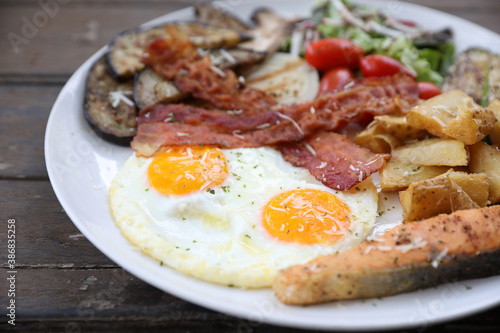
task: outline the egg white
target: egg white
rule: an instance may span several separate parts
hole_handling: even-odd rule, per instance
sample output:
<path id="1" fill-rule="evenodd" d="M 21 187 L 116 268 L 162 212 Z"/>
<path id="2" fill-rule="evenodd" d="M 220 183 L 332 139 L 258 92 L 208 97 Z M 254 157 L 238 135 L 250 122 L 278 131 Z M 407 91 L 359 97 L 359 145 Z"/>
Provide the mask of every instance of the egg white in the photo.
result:
<path id="1" fill-rule="evenodd" d="M 176 197 L 163 196 L 148 184 L 147 168 L 153 158 L 140 158 L 133 155 L 128 159 L 111 184 L 110 193 L 111 209 L 118 225 L 125 236 L 145 253 L 156 259 L 162 264 L 200 279 L 220 284 L 249 288 L 267 287 L 271 285 L 278 270 L 292 265 L 304 263 L 317 256 L 345 250 L 358 244 L 367 236 L 374 224 L 377 213 L 377 193 L 370 177 L 349 191 L 341 192 L 333 190 L 321 184 L 306 169 L 294 167 L 283 159 L 280 153 L 270 147 L 223 150 L 228 164 L 228 177 L 222 186 Z M 306 245 L 281 241 L 269 235 L 261 222 L 263 208 L 271 198 L 281 192 L 301 188 L 316 189 L 328 191 L 336 195 L 349 206 L 352 215 L 349 233 L 333 245 L 316 244 Z"/>

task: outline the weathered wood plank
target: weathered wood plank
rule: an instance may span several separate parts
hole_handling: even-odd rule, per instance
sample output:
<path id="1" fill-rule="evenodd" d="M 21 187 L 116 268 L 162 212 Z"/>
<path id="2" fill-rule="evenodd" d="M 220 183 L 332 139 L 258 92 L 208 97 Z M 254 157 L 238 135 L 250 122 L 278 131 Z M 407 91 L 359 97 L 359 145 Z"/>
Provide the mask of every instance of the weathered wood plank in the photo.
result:
<path id="1" fill-rule="evenodd" d="M 108 43 L 114 35 L 126 29 L 132 28 L 161 15 L 188 6 L 191 2 L 182 3 L 153 3 L 147 6 L 137 4 L 133 6 L 104 6 L 99 3 L 84 4 L 71 2 L 66 5 L 60 5 L 53 17 L 48 16 L 36 2 L 29 6 L 8 6 L 0 10 L 0 19 L 3 23 L 0 27 L 0 35 L 4 36 L 0 40 L 0 75 L 6 77 L 20 74 L 43 75 L 68 75 L 76 70 L 79 65 L 100 48 Z M 36 18 L 40 18 L 39 27 L 35 26 Z"/>
<path id="2" fill-rule="evenodd" d="M 0 35 L 5 37 L 0 39 L 0 81 L 11 80 L 29 79 L 26 75 L 68 77 L 77 67 L 102 46 L 107 44 L 116 33 L 136 26 L 161 15 L 200 2 L 195 0 L 162 2 L 149 0 L 146 6 L 139 0 L 116 1 L 71 1 L 63 5 L 58 5 L 56 13 L 51 17 L 44 12 L 38 1 L 9 1 L 0 4 Z M 498 19 L 499 1 L 485 0 L 472 2 L 467 0 L 451 1 L 414 0 L 408 2 L 429 6 L 472 21 L 500 33 L 500 23 Z M 33 18 L 40 20 L 39 27 L 33 25 Z M 13 33 L 21 38 L 14 38 Z M 235 6 L 239 1 L 233 1 Z"/>
<path id="3" fill-rule="evenodd" d="M 170 331 L 219 332 L 307 332 L 262 324 L 258 322 L 251 322 L 209 310 L 181 300 L 148 285 L 121 269 L 81 270 L 62 269 L 58 270 L 48 269 L 20 269 L 16 275 L 16 326 L 24 331 L 56 331 L 69 330 L 73 332 L 81 331 L 114 332 L 135 332 L 146 329 L 161 329 Z M 426 332 L 466 332 L 471 329 L 487 332 L 498 332 L 500 325 L 497 318 L 500 311 L 500 307 L 480 314 L 462 319 L 451 324 L 438 325 L 433 327 L 420 327 L 406 332 L 416 332 L 424 328 Z M 1 278 L 0 283 L 1 290 L 6 290 L 8 283 Z M 5 328 L 5 322 L 1 321 L 0 329 Z"/>
<path id="4" fill-rule="evenodd" d="M 44 137 L 47 120 L 53 104 L 61 88 L 57 86 L 0 86 L 0 152 L 0 177 L 5 178 L 41 178 L 46 179 L 47 174 L 44 157 Z"/>
<path id="5" fill-rule="evenodd" d="M 16 237 L 16 262 L 19 267 L 45 267 L 49 268 L 76 267 L 117 267 L 112 261 L 105 256 L 85 238 L 65 214 L 56 198 L 48 181 L 0 181 L 0 207 L 2 207 L 2 222 L 8 219 L 15 219 Z M 2 224 L 0 231 L 0 244 L 7 244 L 6 237 L 7 224 Z"/>
<path id="6" fill-rule="evenodd" d="M 168 327 L 180 329 L 198 329 L 217 326 L 224 330 L 245 332 L 254 327 L 264 328 L 263 332 L 300 332 L 296 330 L 288 330 L 258 323 L 250 323 L 244 320 L 212 311 L 184 301 L 161 291 L 143 282 L 121 269 L 87 270 L 20 269 L 16 275 L 16 307 L 17 327 L 41 330 L 59 328 L 70 329 L 74 332 L 78 331 L 116 331 L 138 329 Z M 8 290 L 6 279 L 2 279 L 0 283 L 1 290 Z"/>

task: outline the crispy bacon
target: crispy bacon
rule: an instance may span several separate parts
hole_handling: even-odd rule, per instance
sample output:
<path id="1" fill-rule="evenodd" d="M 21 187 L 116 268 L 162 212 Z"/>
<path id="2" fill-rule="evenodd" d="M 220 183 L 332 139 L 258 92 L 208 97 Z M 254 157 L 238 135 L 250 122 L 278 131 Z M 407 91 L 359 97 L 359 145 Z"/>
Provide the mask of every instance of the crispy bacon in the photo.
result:
<path id="1" fill-rule="evenodd" d="M 374 154 L 367 149 L 360 147 L 344 136 L 340 134 L 332 132 L 323 132 L 313 136 L 306 141 L 301 143 L 286 143 L 277 147 L 282 152 L 283 158 L 295 166 L 307 168 L 313 176 L 327 186 L 331 188 L 343 191 L 349 189 L 369 176 L 384 167 L 386 162 L 390 155 L 378 154 Z"/>
<path id="2" fill-rule="evenodd" d="M 249 113 L 278 104 L 275 100 L 262 91 L 248 87 L 238 80 L 234 72 L 228 69 L 223 70 L 213 66 L 208 55 L 202 57 L 186 35 L 181 33 L 174 26 L 168 26 L 168 38 L 164 40 L 158 40 L 151 43 L 146 49 L 142 61 L 166 79 L 173 82 L 179 90 L 196 98 L 204 100 L 212 104 L 215 108 L 229 110 L 243 110 Z"/>
<path id="3" fill-rule="evenodd" d="M 198 108 L 182 104 L 174 105 L 158 105 L 141 110 L 138 120 L 138 133 L 131 144 L 139 155 L 148 156 L 154 154 L 156 150 L 163 146 L 173 145 L 212 144 L 227 148 L 252 147 L 300 141 L 309 137 L 319 131 L 334 131 L 348 123 L 381 114 L 399 114 L 407 111 L 401 106 L 403 102 L 408 104 L 417 101 L 416 82 L 406 76 L 394 76 L 396 77 L 364 79 L 357 81 L 351 90 L 336 91 L 324 94 L 312 102 L 288 106 L 282 105 L 267 109 L 255 108 L 254 112 L 247 113 L 241 110 L 221 111 Z"/>
<path id="4" fill-rule="evenodd" d="M 302 139 L 303 133 L 297 128 L 289 125 L 289 121 L 283 119 L 283 115 L 275 111 L 269 111 L 251 115 L 241 115 L 232 111 L 227 112 L 218 110 L 209 111 L 204 109 L 181 104 L 172 104 L 168 105 L 157 105 L 141 110 L 138 120 L 139 124 L 138 132 L 131 144 L 136 153 L 141 156 L 152 156 L 161 146 L 180 145 L 215 145 L 225 148 L 248 147 L 256 147 L 276 144 L 288 141 L 297 141 Z"/>
<path id="5" fill-rule="evenodd" d="M 180 32 L 176 27 L 167 25 L 166 28 L 168 33 L 165 39 L 156 40 L 149 44 L 142 56 L 142 62 L 150 67 L 157 72 L 162 74 L 166 79 L 171 80 L 177 75 L 178 71 L 184 67 L 186 63 L 190 63 L 199 60 L 200 56 L 197 50 L 190 41 L 188 35 Z"/>

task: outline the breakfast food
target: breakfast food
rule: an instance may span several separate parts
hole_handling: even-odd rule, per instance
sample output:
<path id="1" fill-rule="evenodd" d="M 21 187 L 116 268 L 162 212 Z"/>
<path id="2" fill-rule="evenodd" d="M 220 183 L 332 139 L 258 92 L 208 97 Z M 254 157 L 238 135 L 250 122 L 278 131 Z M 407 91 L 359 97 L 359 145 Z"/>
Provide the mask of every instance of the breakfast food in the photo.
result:
<path id="1" fill-rule="evenodd" d="M 419 129 L 424 129 L 436 136 L 443 138 L 451 138 L 459 140 L 467 145 L 471 145 L 480 141 L 486 137 L 494 126 L 496 120 L 492 111 L 479 105 L 469 96 L 461 90 L 453 90 L 434 97 L 411 109 L 407 116 L 408 123 Z"/>
<path id="2" fill-rule="evenodd" d="M 292 267 L 281 272 L 272 286 L 280 301 L 287 304 L 309 304 L 322 303 L 337 300 L 366 298 L 387 296 L 429 287 L 452 280 L 478 278 L 497 274 L 500 261 L 500 205 L 486 208 L 458 211 L 449 215 L 440 215 L 420 222 L 401 225 L 393 228 L 380 237 L 363 243 L 342 253 L 319 257 L 305 264 Z"/>
<path id="3" fill-rule="evenodd" d="M 133 82 L 129 80 L 121 81 L 115 80 L 109 71 L 105 58 L 102 57 L 94 63 L 90 70 L 86 80 L 86 88 L 84 106 L 83 108 L 85 117 L 96 133 L 104 139 L 117 144 L 124 145 L 128 145 L 136 132 L 137 122 L 136 118 L 137 112 L 137 107 L 132 98 Z"/>
<path id="4" fill-rule="evenodd" d="M 136 134 L 131 142 L 133 153 L 111 183 L 110 206 L 120 230 L 132 243 L 161 264 L 200 279 L 223 285 L 251 288 L 270 287 L 277 276 L 274 288 L 281 301 L 291 304 L 307 304 L 331 300 L 381 296 L 436 284 L 467 265 L 477 262 L 470 249 L 493 250 L 499 245 L 486 239 L 487 246 L 472 237 L 455 239 L 447 225 L 474 217 L 485 221 L 482 227 L 474 223 L 474 233 L 487 233 L 492 224 L 498 223 L 498 208 L 479 209 L 497 201 L 497 159 L 492 146 L 481 147 L 481 140 L 495 137 L 495 103 L 484 109 L 459 89 L 444 93 L 433 83 L 440 84 L 449 60 L 449 38 L 411 29 L 382 16 L 364 17 L 357 7 L 341 1 L 334 1 L 319 10 L 325 18 L 320 22 L 287 20 L 266 9 L 255 12 L 253 28 L 228 13 L 200 4 L 195 11 L 202 22 L 174 23 L 149 29 L 131 30 L 115 37 L 106 56 L 110 72 L 134 86 L 133 103 L 138 106 L 137 123 L 129 128 Z M 380 191 L 401 191 L 402 220 L 412 223 L 405 234 L 393 229 L 377 240 L 365 241 L 381 212 L 372 175 L 380 171 Z M 492 263 L 499 254 L 483 254 L 480 262 Z M 344 135 L 368 125 L 353 141 Z M 403 282 L 414 271 L 426 280 Z M 359 25 L 346 27 L 342 25 L 353 17 Z M 356 41 L 339 38 L 338 33 L 350 34 Z M 429 223 L 437 225 L 439 234 L 427 230 Z M 342 26 L 329 15 L 337 10 Z M 492 274 L 492 270 L 481 270 L 477 276 Z M 333 75 L 331 71 L 343 71 L 343 77 Z M 280 47 L 291 53 L 275 52 Z M 388 286 L 393 278 L 398 286 Z M 409 260 L 415 258 L 415 268 Z"/>
<path id="5" fill-rule="evenodd" d="M 296 264 L 302 264 L 317 256 L 344 250 L 360 243 L 369 233 L 377 215 L 377 193 L 370 177 L 349 191 L 336 191 L 321 184 L 306 169 L 294 167 L 283 160 L 279 152 L 267 147 L 224 150 L 206 146 L 190 147 L 171 147 L 150 158 L 137 157 L 133 154 L 114 179 L 110 189 L 111 207 L 117 223 L 125 236 L 143 251 L 162 263 L 192 276 L 215 283 L 248 288 L 270 287 L 279 269 Z"/>

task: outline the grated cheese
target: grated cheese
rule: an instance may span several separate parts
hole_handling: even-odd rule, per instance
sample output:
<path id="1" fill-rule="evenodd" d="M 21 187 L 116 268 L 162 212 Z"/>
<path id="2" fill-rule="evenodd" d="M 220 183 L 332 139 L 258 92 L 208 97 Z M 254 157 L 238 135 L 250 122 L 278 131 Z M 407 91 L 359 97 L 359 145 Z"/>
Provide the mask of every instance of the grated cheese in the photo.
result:
<path id="1" fill-rule="evenodd" d="M 447 246 L 443 251 L 441 251 L 438 255 L 431 263 L 431 265 L 435 268 L 437 268 L 439 265 L 441 261 L 446 255 L 448 251 L 448 250 Z"/>
<path id="2" fill-rule="evenodd" d="M 235 130 L 231 133 L 236 137 L 242 139 L 244 139 L 244 136 L 240 135 L 241 134 L 241 130 Z"/>
<path id="3" fill-rule="evenodd" d="M 435 116 L 430 117 L 434 120 L 440 125 L 444 128 L 445 127 L 447 127 L 445 123 L 440 119 L 436 116 Z"/>
<path id="4" fill-rule="evenodd" d="M 132 95 L 132 91 L 112 91 L 109 93 L 109 97 L 111 100 L 111 104 L 113 108 L 115 108 L 122 102 L 130 106 L 134 106 L 134 102 L 127 97 L 125 96 L 128 95 Z"/>
<path id="5" fill-rule="evenodd" d="M 325 162 L 321 162 L 321 164 L 316 168 L 321 169 L 322 169 L 327 166 L 327 163 Z"/>
<path id="6" fill-rule="evenodd" d="M 296 121 L 289 117 L 280 113 L 281 112 L 277 112 L 277 115 L 281 118 L 289 121 L 297 128 L 301 135 L 304 135 L 304 133 Z"/>
<path id="7" fill-rule="evenodd" d="M 421 239 L 423 238 L 416 238 L 412 243 L 403 245 L 399 245 L 395 247 L 398 250 L 403 253 L 405 253 L 411 250 L 425 247 L 427 245 L 427 241 L 423 240 Z"/>
<path id="8" fill-rule="evenodd" d="M 262 124 L 258 126 L 255 127 L 258 129 L 264 129 L 270 127 L 270 124 L 269 123 L 265 123 L 263 124 Z"/>
<path id="9" fill-rule="evenodd" d="M 306 143 L 304 143 L 305 148 L 314 156 L 316 156 L 317 155 L 315 150 L 314 150 L 312 146 Z"/>
<path id="10" fill-rule="evenodd" d="M 226 73 L 217 67 L 216 67 L 212 65 L 211 64 L 210 69 L 217 74 L 222 77 L 226 77 Z"/>
<path id="11" fill-rule="evenodd" d="M 224 49 L 220 49 L 220 52 L 223 57 L 231 63 L 235 63 L 236 61 L 236 59 L 229 53 L 225 50 Z"/>

